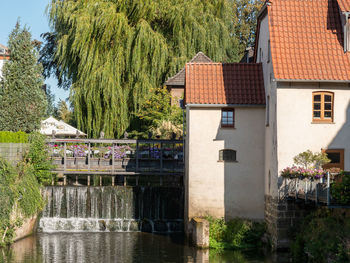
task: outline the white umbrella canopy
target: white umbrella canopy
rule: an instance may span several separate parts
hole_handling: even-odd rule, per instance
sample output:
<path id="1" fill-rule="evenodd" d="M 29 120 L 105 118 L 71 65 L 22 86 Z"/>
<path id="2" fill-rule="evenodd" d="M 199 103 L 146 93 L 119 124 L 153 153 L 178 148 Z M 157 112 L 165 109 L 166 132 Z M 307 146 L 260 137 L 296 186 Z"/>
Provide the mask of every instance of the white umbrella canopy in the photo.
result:
<path id="1" fill-rule="evenodd" d="M 40 133 L 48 136 L 52 136 L 53 134 L 58 137 L 74 137 L 78 136 L 80 137 L 84 137 L 87 135 L 86 134 L 70 125 L 61 120 L 57 120 L 51 116 L 50 117 L 42 121 L 41 124 Z"/>

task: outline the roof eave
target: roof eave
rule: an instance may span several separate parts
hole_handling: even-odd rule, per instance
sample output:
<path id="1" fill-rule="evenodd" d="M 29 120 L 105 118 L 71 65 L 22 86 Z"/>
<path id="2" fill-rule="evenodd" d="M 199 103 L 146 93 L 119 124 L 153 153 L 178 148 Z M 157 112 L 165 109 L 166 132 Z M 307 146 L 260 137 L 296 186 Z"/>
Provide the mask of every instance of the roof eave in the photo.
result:
<path id="1" fill-rule="evenodd" d="M 275 79 L 275 81 L 280 82 L 314 82 L 331 83 L 350 83 L 350 80 L 330 80 L 314 79 Z"/>
<path id="2" fill-rule="evenodd" d="M 253 108 L 260 107 L 266 107 L 266 104 L 200 104 L 192 103 L 188 103 L 187 102 L 186 107 L 193 108 L 214 108 L 231 107 L 255 107 Z"/>

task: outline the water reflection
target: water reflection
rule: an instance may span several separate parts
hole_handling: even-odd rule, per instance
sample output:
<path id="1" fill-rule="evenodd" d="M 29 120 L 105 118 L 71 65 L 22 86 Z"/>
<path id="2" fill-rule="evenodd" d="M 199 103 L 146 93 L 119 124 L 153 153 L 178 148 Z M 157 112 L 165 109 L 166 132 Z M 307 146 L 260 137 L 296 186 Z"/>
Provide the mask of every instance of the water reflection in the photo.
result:
<path id="1" fill-rule="evenodd" d="M 144 262 L 185 262 L 244 263 L 262 263 L 283 262 L 279 260 L 277 262 L 270 257 L 266 257 L 253 254 L 244 254 L 237 251 L 226 251 L 219 253 L 212 250 L 199 250 L 189 246 L 186 243 L 182 235 L 160 235 L 145 233 L 58 233 L 50 234 L 41 233 L 22 240 L 14 244 L 9 248 L 0 250 L 0 262 L 21 262 L 26 263 L 57 262 L 121 262 L 125 263 Z"/>

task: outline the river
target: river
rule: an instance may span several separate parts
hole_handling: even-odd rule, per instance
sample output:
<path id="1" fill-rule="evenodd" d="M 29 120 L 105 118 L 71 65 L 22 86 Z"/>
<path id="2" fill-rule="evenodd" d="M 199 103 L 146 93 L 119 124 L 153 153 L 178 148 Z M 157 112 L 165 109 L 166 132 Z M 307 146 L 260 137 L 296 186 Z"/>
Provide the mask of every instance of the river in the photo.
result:
<path id="1" fill-rule="evenodd" d="M 248 263 L 272 263 L 289 262 L 288 257 L 282 254 L 266 255 L 253 251 L 249 253 L 245 253 L 237 251 L 226 251 L 219 253 L 214 250 L 202 250 L 189 246 L 185 240 L 182 234 L 175 234 L 165 235 L 136 232 L 107 232 L 103 233 L 99 232 L 71 233 L 39 233 L 18 241 L 8 248 L 0 250 L 0 262 L 13 263 L 39 263 L 43 262 L 47 263 L 72 262 L 82 263 L 89 262 L 93 263 L 102 262 L 106 263 L 111 262 L 134 263 L 181 262 Z"/>

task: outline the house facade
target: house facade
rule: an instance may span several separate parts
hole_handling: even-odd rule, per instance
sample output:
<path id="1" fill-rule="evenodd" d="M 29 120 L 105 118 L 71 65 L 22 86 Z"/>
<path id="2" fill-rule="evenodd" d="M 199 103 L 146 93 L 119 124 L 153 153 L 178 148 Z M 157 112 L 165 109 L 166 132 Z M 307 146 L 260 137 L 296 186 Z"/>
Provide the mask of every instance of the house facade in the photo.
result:
<path id="1" fill-rule="evenodd" d="M 2 70 L 4 63 L 10 59 L 9 51 L 7 47 L 1 44 L 0 45 L 0 79 L 2 76 Z"/>
<path id="2" fill-rule="evenodd" d="M 187 63 L 186 68 L 186 84 L 185 95 L 187 132 L 186 137 L 186 170 L 185 182 L 186 196 L 185 212 L 188 219 L 198 216 L 205 216 L 209 215 L 220 218 L 231 219 L 235 217 L 250 218 L 263 221 L 264 215 L 264 161 L 264 149 L 265 137 L 264 133 L 265 117 L 265 99 L 262 68 L 261 64 L 234 63 L 230 64 L 214 63 Z"/>
<path id="3" fill-rule="evenodd" d="M 187 98 L 188 94 L 193 97 L 209 93 L 205 90 L 213 84 L 203 73 L 197 83 L 201 89 L 189 94 L 193 89 L 187 89 L 189 79 L 192 73 L 186 70 L 187 133 L 188 154 L 187 159 L 190 167 L 186 168 L 187 188 L 191 190 L 191 185 L 205 183 L 209 189 L 203 190 L 202 199 L 206 204 L 206 210 L 196 203 L 191 203 L 191 191 L 189 195 L 189 212 L 192 204 L 200 209 L 193 214 L 189 213 L 189 218 L 208 212 L 212 205 L 207 199 L 214 186 L 227 183 L 224 189 L 230 189 L 232 198 L 223 203 L 221 196 L 223 190 L 217 191 L 216 200 L 210 200 L 222 208 L 213 216 L 223 216 L 222 210 L 231 210 L 225 215 L 253 218 L 264 218 L 267 223 L 273 246 L 282 248 L 288 246 L 287 230 L 296 220 L 295 206 L 288 204 L 284 197 L 281 171 L 288 166 L 293 165 L 293 157 L 309 149 L 315 152 L 325 151 L 331 160 L 330 166 L 350 171 L 350 29 L 349 25 L 350 11 L 350 2 L 343 0 L 268 0 L 258 15 L 254 60 L 253 65 L 261 65 L 261 70 L 266 106 L 260 109 L 248 107 L 249 115 L 241 119 L 240 105 L 233 105 L 237 120 L 237 129 L 226 135 L 221 145 L 210 151 L 212 162 L 218 157 L 215 151 L 227 147 L 237 150 L 237 163 L 221 168 L 219 163 L 209 165 L 209 160 L 204 161 L 197 159 L 208 147 L 217 143 L 211 129 L 221 131 L 220 124 L 220 113 L 225 105 L 218 105 L 217 112 L 211 107 L 198 113 Z M 258 211 L 252 206 L 246 205 L 247 211 L 241 213 L 239 209 L 235 209 L 235 199 L 245 204 L 247 195 L 253 195 L 256 201 L 264 207 L 264 212 L 256 216 L 253 212 Z M 243 137 L 238 136 L 239 121 L 244 121 L 246 125 Z M 254 173 L 259 186 L 244 180 Z M 233 178 L 237 176 L 231 183 L 222 181 L 226 172 Z M 251 88 L 254 83 L 247 82 L 243 89 Z M 253 170 L 241 170 L 241 163 Z M 233 74 L 246 74 L 247 69 L 238 72 Z M 240 155 L 243 148 L 247 151 L 247 155 Z M 263 194 L 257 194 L 259 187 L 263 190 Z M 209 176 L 218 180 L 204 180 Z M 254 94 L 248 93 L 248 98 L 254 98 Z M 252 142 L 254 136 L 258 136 L 258 141 Z"/>

